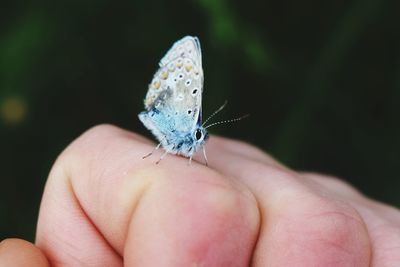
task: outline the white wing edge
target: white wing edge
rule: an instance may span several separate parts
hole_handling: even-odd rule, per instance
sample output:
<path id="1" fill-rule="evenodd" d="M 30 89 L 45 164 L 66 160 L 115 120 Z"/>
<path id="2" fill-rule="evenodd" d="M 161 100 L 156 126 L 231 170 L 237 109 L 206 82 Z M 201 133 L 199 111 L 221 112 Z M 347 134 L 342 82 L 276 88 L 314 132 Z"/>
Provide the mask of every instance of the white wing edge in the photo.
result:
<path id="1" fill-rule="evenodd" d="M 195 44 L 196 52 L 198 54 L 199 62 L 199 67 L 202 68 L 202 58 L 200 42 L 198 38 L 199 37 L 187 35 L 174 43 L 170 49 L 167 52 L 164 57 L 160 60 L 159 65 L 159 67 L 162 67 L 166 65 L 171 61 L 167 60 L 168 56 L 169 57 L 170 52 L 174 50 L 177 46 L 189 39 Z"/>

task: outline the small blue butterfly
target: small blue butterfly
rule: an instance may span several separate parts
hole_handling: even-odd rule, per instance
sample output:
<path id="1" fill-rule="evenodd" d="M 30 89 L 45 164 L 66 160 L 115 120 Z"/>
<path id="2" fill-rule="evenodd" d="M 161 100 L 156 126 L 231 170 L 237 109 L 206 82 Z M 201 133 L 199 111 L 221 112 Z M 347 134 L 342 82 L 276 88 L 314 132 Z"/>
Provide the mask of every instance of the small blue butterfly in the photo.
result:
<path id="1" fill-rule="evenodd" d="M 204 147 L 205 142 L 209 136 L 206 129 L 202 124 L 201 103 L 203 87 L 203 75 L 201 51 L 199 39 L 197 37 L 187 36 L 178 40 L 161 60 L 159 64 L 159 68 L 155 74 L 151 83 L 144 101 L 145 110 L 138 115 L 141 121 L 154 135 L 158 139 L 159 144 L 153 151 L 161 146 L 166 150 L 157 163 L 168 153 L 182 155 L 189 158 L 191 163 L 193 155 L 202 148 L 204 157 L 207 165 L 207 159 Z M 144 157 L 151 156 L 152 152 Z"/>

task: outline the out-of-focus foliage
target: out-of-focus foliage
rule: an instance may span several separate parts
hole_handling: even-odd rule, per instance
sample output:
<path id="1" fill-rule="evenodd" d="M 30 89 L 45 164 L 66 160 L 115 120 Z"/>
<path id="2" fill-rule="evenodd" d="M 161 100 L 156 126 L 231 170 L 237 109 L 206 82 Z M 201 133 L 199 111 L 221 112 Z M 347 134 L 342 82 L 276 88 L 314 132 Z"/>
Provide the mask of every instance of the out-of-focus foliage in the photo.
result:
<path id="1" fill-rule="evenodd" d="M 40 198 L 48 172 L 57 155 L 76 137 L 91 126 L 106 122 L 151 136 L 138 120 L 136 114 L 143 109 L 142 100 L 159 60 L 173 42 L 187 34 L 199 36 L 202 45 L 205 80 L 203 103 L 205 118 L 227 99 L 229 103 L 221 118 L 229 118 L 249 113 L 251 117 L 241 122 L 212 129 L 217 133 L 253 143 L 295 169 L 319 171 L 342 177 L 370 196 L 400 206 L 400 180 L 398 176 L 400 143 L 400 20 L 398 13 L 400 6 L 396 1 L 383 0 L 319 1 L 238 1 L 216 0 L 168 1 L 154 0 L 108 1 L 63 1 L 22 4 L 15 1 L 1 4 L 0 31 L 0 237 L 13 236 L 33 239 Z"/>

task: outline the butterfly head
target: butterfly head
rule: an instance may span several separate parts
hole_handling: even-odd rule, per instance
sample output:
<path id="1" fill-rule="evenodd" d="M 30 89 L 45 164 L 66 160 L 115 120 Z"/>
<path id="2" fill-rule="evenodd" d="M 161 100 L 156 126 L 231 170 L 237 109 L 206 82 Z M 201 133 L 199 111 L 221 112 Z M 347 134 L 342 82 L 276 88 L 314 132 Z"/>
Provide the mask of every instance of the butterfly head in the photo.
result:
<path id="1" fill-rule="evenodd" d="M 209 137 L 209 135 L 207 131 L 204 127 L 200 126 L 194 131 L 193 136 L 193 140 L 195 145 L 196 143 L 196 146 L 200 146 L 204 144 L 205 142 Z"/>

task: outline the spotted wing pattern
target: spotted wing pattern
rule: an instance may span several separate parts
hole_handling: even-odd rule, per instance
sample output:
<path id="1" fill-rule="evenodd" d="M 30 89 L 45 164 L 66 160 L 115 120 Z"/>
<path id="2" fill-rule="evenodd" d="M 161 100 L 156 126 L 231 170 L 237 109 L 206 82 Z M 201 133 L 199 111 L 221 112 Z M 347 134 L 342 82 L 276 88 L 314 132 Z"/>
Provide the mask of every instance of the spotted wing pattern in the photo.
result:
<path id="1" fill-rule="evenodd" d="M 159 63 L 160 68 L 156 72 L 150 85 L 144 102 L 146 110 L 150 110 L 155 108 L 167 116 L 166 120 L 170 120 L 170 124 L 174 126 L 174 130 L 183 132 L 193 130 L 196 125 L 201 112 L 201 103 L 203 84 L 203 75 L 200 43 L 196 37 L 187 36 L 176 42 Z"/>

